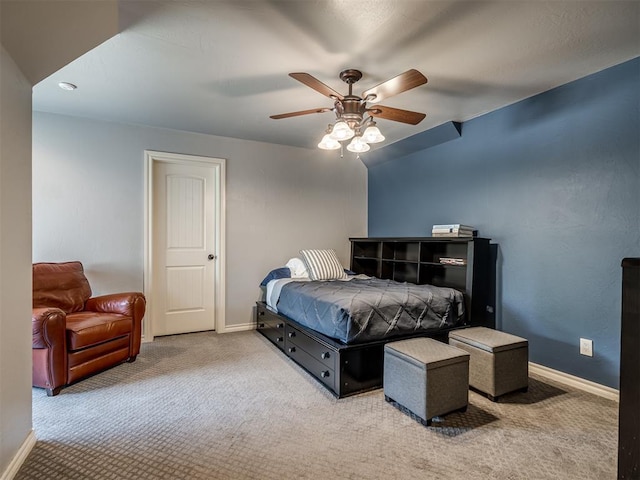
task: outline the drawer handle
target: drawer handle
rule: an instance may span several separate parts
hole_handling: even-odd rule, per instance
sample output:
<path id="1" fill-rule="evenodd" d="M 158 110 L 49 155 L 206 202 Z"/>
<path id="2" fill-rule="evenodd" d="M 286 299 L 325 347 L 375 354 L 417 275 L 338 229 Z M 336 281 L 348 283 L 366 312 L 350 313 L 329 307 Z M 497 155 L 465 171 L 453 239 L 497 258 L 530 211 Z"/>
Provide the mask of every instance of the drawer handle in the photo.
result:
<path id="1" fill-rule="evenodd" d="M 265 324 L 264 323 L 260 323 L 259 325 L 258 323 L 258 328 L 265 328 Z"/>
<path id="2" fill-rule="evenodd" d="M 293 353 L 297 350 L 296 349 L 295 347 L 291 347 L 288 349 L 289 353 Z"/>
<path id="3" fill-rule="evenodd" d="M 280 329 L 283 328 L 284 328 L 284 323 L 278 323 L 277 325 L 276 323 L 276 328 Z"/>
<path id="4" fill-rule="evenodd" d="M 290 337 L 288 338 L 294 338 L 296 336 L 295 332 L 289 332 L 288 336 Z"/>
<path id="5" fill-rule="evenodd" d="M 277 337 L 276 340 L 277 342 L 281 342 L 283 341 L 283 337 Z"/>
<path id="6" fill-rule="evenodd" d="M 327 359 L 330 358 L 330 353 L 328 352 L 324 352 L 321 354 L 321 358 L 323 359 Z"/>
<path id="7" fill-rule="evenodd" d="M 321 375 L 322 378 L 326 378 L 330 376 L 330 372 L 328 371 L 322 371 L 320 375 Z"/>

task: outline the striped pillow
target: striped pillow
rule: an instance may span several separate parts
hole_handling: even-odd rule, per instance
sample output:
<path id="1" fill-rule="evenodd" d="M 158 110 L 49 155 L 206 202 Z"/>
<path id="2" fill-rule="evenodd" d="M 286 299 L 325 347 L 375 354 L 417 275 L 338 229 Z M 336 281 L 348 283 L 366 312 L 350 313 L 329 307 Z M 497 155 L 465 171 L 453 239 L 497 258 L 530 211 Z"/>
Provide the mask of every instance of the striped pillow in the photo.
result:
<path id="1" fill-rule="evenodd" d="M 306 266 L 311 280 L 330 280 L 347 278 L 342 265 L 338 259 L 336 253 L 333 249 L 326 249 L 324 250 L 300 250 L 300 254 Z"/>

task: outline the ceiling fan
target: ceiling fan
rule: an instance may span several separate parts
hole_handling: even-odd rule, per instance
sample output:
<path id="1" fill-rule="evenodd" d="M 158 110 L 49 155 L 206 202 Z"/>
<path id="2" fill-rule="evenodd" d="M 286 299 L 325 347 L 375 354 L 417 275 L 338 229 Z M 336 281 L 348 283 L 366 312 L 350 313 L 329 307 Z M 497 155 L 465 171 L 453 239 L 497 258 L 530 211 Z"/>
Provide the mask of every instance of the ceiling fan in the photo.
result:
<path id="1" fill-rule="evenodd" d="M 359 96 L 353 94 L 353 84 L 362 79 L 362 72 L 355 69 L 347 69 L 339 73 L 339 78 L 349 85 L 348 95 L 342 95 L 308 73 L 289 73 L 291 77 L 335 101 L 333 108 L 318 108 L 275 115 L 269 117 L 273 119 L 281 119 L 315 113 L 322 113 L 332 111 L 336 113 L 336 121 L 334 125 L 329 125 L 326 134 L 317 147 L 324 149 L 336 149 L 342 146 L 340 142 L 353 139 L 347 147 L 349 151 L 360 153 L 369 150 L 369 144 L 381 142 L 385 139 L 376 126 L 374 117 L 415 125 L 421 122 L 426 115 L 421 113 L 379 105 L 377 102 L 427 83 L 427 78 L 421 73 L 413 68 L 365 91 Z"/>

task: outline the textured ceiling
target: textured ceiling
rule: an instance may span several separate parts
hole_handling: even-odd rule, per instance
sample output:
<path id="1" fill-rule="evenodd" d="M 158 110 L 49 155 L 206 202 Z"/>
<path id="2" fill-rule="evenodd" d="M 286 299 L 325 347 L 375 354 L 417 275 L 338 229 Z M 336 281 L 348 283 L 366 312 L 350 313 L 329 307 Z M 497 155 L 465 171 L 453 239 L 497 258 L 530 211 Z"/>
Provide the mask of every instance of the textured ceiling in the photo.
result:
<path id="1" fill-rule="evenodd" d="M 34 86 L 33 110 L 162 127 L 302 147 L 315 147 L 334 116 L 332 112 L 278 120 L 269 119 L 270 114 L 332 106 L 331 100 L 287 76 L 288 72 L 308 72 L 337 91 L 346 93 L 347 87 L 337 76 L 344 68 L 359 68 L 365 76 L 354 87 L 355 94 L 409 69 L 416 68 L 429 78 L 428 84 L 382 101 L 384 105 L 427 113 L 427 117 L 417 127 L 381 119 L 378 124 L 389 144 L 449 121 L 462 122 L 640 55 L 640 2 L 596 1 L 535 1 L 527 2 L 346 0 L 308 1 L 120 1 L 120 33 Z M 60 80 L 78 84 L 76 92 L 63 91 L 56 86 Z"/>

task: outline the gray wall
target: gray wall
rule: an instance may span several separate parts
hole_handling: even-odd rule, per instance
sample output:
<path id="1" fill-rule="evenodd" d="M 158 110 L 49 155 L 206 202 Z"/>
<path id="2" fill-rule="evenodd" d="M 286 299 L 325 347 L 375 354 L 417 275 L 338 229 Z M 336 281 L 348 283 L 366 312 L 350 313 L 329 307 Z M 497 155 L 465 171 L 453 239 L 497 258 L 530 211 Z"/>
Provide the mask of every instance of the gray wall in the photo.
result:
<path id="1" fill-rule="evenodd" d="M 226 204 L 226 326 L 245 325 L 251 322 L 252 309 L 260 293 L 258 284 L 270 269 L 281 266 L 302 248 L 334 248 L 346 266 L 349 259 L 349 236 L 366 234 L 366 204 L 367 174 L 364 165 L 353 158 L 339 158 L 339 154 L 171 130 L 119 124 L 35 112 L 33 116 L 33 261 L 62 261 L 76 259 L 83 261 L 95 294 L 143 289 L 144 149 L 222 158 L 227 159 Z"/>
<path id="2" fill-rule="evenodd" d="M 618 387 L 620 330 L 621 258 L 640 255 L 640 120 L 640 59 L 636 59 L 464 123 L 461 138 L 369 169 L 369 235 L 374 236 L 429 236 L 432 224 L 461 223 L 476 226 L 481 236 L 487 237 L 499 245 L 498 270 L 498 327 L 530 339 L 530 361 L 609 386 Z M 594 339 L 594 358 L 579 355 L 579 337 Z"/>
<path id="3" fill-rule="evenodd" d="M 31 164 L 31 86 L 6 51 L 3 45 L 0 49 L 0 478 L 4 475 L 18 451 L 25 445 L 32 428 L 31 411 L 31 251 L 31 200 L 30 196 Z"/>
<path id="4" fill-rule="evenodd" d="M 0 51 L 0 478 L 12 478 L 35 442 L 31 417 L 31 266 L 31 112 L 32 108 L 31 93 L 32 83 L 49 75 L 66 63 L 117 32 L 117 2 L 112 0 L 101 2 L 86 2 L 81 5 L 74 1 L 55 2 L 55 5 L 44 5 L 48 2 L 0 2 L 0 35 L 2 45 Z"/>

